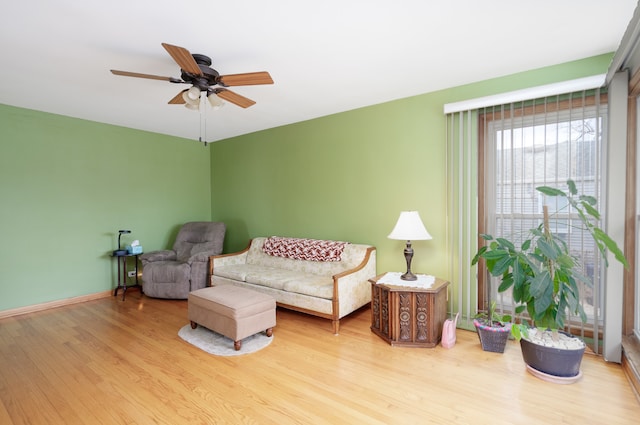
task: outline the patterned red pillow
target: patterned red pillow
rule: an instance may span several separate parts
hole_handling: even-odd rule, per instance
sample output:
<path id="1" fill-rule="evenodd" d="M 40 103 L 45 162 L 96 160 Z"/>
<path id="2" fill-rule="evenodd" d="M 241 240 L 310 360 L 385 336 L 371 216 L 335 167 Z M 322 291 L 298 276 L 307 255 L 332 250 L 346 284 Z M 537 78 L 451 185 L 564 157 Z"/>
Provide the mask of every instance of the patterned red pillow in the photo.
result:
<path id="1" fill-rule="evenodd" d="M 265 253 L 272 256 L 301 260 L 324 262 L 330 262 L 341 261 L 341 256 L 345 246 L 348 242 L 320 240 L 310 239 L 294 238 L 272 236 L 266 239 L 262 248 Z"/>

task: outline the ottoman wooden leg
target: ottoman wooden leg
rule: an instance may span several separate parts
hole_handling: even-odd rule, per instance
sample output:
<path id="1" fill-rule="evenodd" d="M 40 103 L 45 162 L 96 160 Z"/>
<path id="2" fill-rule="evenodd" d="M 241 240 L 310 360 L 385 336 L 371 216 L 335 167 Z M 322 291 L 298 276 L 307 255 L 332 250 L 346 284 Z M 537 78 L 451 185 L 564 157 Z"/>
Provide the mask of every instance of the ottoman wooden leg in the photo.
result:
<path id="1" fill-rule="evenodd" d="M 238 351 L 240 350 L 242 345 L 242 341 L 240 340 L 238 341 L 234 341 L 234 348 L 237 352 Z"/>
<path id="2" fill-rule="evenodd" d="M 190 324 L 192 329 L 196 329 L 197 325 L 197 323 L 193 321 L 190 321 Z"/>
<path id="3" fill-rule="evenodd" d="M 273 334 L 273 328 L 269 328 L 265 330 L 267 337 L 271 337 Z"/>

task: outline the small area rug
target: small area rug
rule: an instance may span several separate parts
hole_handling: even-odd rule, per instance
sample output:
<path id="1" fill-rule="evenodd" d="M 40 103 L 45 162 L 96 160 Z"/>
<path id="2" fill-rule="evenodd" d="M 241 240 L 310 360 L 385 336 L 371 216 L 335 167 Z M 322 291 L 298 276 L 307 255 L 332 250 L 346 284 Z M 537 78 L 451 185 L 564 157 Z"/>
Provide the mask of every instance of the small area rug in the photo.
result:
<path id="1" fill-rule="evenodd" d="M 196 329 L 192 329 L 189 323 L 179 330 L 178 335 L 184 340 L 208 353 L 220 356 L 237 356 L 256 352 L 269 345 L 275 336 L 267 337 L 264 332 L 260 332 L 242 340 L 242 345 L 240 350 L 236 351 L 234 348 L 234 341 L 222 335 L 198 325 Z"/>

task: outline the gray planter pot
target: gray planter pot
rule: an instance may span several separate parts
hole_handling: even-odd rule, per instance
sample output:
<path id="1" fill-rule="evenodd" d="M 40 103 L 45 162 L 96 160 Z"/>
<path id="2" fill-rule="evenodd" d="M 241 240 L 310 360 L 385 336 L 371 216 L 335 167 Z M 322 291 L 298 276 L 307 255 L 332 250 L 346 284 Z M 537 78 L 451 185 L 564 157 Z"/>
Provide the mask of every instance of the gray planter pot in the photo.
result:
<path id="1" fill-rule="evenodd" d="M 585 348 L 575 349 L 563 349 L 543 346 L 533 343 L 522 338 L 520 342 L 524 362 L 532 368 L 545 374 L 563 378 L 577 377 L 580 373 L 580 367 Z M 564 334 L 573 337 L 572 335 Z"/>

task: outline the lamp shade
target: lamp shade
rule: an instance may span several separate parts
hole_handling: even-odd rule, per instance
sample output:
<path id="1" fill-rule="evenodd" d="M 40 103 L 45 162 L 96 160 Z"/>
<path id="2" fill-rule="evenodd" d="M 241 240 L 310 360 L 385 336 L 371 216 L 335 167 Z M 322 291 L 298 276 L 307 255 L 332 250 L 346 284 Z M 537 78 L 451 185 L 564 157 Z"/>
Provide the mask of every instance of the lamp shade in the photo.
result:
<path id="1" fill-rule="evenodd" d="M 198 87 L 193 86 L 187 90 L 186 94 L 189 99 L 194 100 L 199 100 L 200 98 L 201 91 L 200 90 Z"/>
<path id="2" fill-rule="evenodd" d="M 421 220 L 418 211 L 402 211 L 395 226 L 392 231 L 388 236 L 389 239 L 402 240 L 428 240 L 432 239 L 431 235 L 429 234 Z"/>
<path id="3" fill-rule="evenodd" d="M 208 95 L 208 99 L 211 105 L 214 109 L 217 109 L 225 105 L 224 104 L 224 103 L 219 97 L 216 93 L 211 93 Z"/>
<path id="4" fill-rule="evenodd" d="M 192 86 L 192 88 L 182 93 L 182 97 L 185 102 L 185 106 L 190 109 L 199 109 L 200 102 L 200 98 L 199 96 L 200 92 L 198 88 Z M 196 93 L 197 91 L 197 97 Z M 191 89 L 196 89 L 194 90 Z"/>

